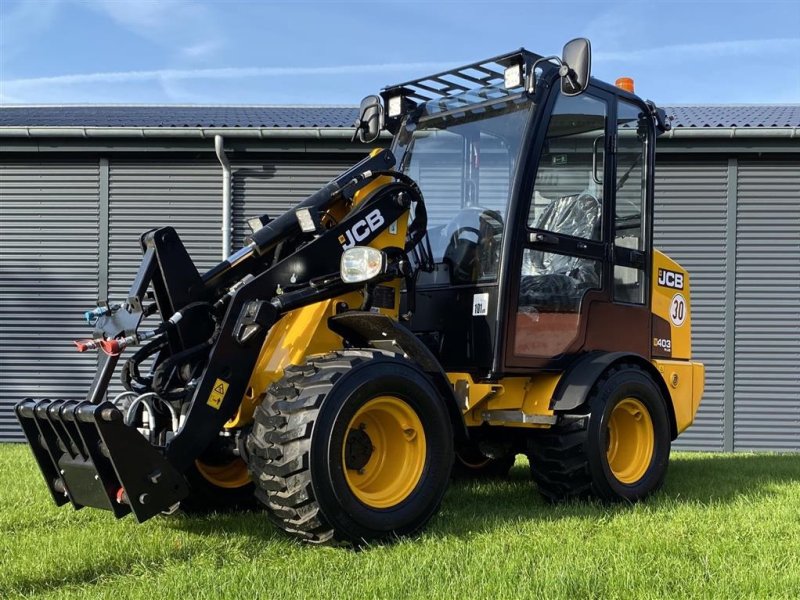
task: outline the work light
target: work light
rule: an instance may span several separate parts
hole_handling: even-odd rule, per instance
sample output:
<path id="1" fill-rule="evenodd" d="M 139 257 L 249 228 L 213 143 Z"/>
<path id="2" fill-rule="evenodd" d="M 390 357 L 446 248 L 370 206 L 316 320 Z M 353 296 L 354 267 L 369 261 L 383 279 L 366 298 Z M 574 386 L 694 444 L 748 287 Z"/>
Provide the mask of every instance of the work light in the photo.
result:
<path id="1" fill-rule="evenodd" d="M 510 89 L 522 86 L 523 79 L 522 70 L 522 66 L 519 64 L 514 64 L 504 69 L 504 86 L 506 89 Z"/>
<path id="2" fill-rule="evenodd" d="M 305 233 L 315 232 L 317 228 L 313 216 L 308 208 L 298 208 L 295 212 L 296 217 L 302 231 Z"/>
<path id="3" fill-rule="evenodd" d="M 403 102 L 403 97 L 399 95 L 389 98 L 388 101 L 387 112 L 389 117 L 397 117 L 402 114 Z"/>

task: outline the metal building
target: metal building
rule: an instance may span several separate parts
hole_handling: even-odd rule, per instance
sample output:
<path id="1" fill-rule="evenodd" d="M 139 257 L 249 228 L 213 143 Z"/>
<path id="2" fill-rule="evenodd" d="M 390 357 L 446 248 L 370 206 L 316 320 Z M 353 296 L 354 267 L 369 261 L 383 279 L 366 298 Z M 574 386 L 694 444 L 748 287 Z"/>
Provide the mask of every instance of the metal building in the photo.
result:
<path id="1" fill-rule="evenodd" d="M 22 441 L 11 407 L 22 397 L 81 397 L 94 374 L 94 356 L 75 354 L 70 341 L 87 336 L 81 314 L 99 298 L 123 296 L 139 262 L 138 237 L 147 228 L 167 224 L 175 226 L 202 270 L 219 261 L 222 239 L 222 170 L 214 150 L 214 136 L 221 135 L 231 164 L 233 246 L 243 243 L 246 216 L 282 212 L 359 158 L 366 148 L 350 141 L 356 109 L 348 107 L 2 107 L 0 115 L 0 441 Z M 673 131 L 659 139 L 656 191 L 656 244 L 692 272 L 694 352 L 707 366 L 706 394 L 695 425 L 681 439 L 678 447 L 713 450 L 800 450 L 800 105 L 788 106 L 679 106 L 666 109 L 674 116 Z"/>

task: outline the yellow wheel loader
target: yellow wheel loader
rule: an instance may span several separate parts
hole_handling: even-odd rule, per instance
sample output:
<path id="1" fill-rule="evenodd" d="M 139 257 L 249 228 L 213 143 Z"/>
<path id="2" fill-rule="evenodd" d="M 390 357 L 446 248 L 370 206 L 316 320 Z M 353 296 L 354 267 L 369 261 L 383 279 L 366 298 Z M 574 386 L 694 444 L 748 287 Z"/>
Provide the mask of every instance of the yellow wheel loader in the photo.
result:
<path id="1" fill-rule="evenodd" d="M 94 327 L 92 338 L 77 342 L 78 350 L 101 353 L 94 382 L 83 400 L 24 399 L 14 408 L 55 503 L 109 509 L 118 518 L 132 512 L 139 521 L 176 510 L 229 508 L 258 499 L 278 528 L 310 542 L 362 543 L 417 531 L 437 512 L 454 469 L 464 476 L 503 475 L 519 454 L 527 454 L 538 491 L 551 502 L 590 496 L 609 501 L 638 501 L 663 485 L 672 440 L 692 423 L 704 388 L 704 366 L 692 360 L 689 273 L 652 247 L 655 138 L 670 127 L 663 111 L 628 90 L 590 79 L 591 52 L 587 39 L 568 42 L 561 57 L 543 57 L 523 49 L 388 88 L 362 102 L 355 137 L 372 144 L 384 129 L 394 134 L 390 149 L 378 149 L 284 215 L 255 217 L 246 246 L 203 275 L 199 273 L 174 229 L 165 226 L 142 234 L 142 263 L 126 297 L 102 302 L 85 316 Z M 115 372 L 127 391 L 111 399 L 106 391 Z"/>

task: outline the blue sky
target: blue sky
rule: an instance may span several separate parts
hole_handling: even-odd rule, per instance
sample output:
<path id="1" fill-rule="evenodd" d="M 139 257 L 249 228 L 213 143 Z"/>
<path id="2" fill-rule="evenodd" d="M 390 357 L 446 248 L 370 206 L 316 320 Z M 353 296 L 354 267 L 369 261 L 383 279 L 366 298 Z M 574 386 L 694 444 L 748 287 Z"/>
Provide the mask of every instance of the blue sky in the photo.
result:
<path id="1" fill-rule="evenodd" d="M 434 2 L 308 2 L 144 0 L 0 0 L 0 103 L 352 104 L 383 86 L 523 46 L 538 53 L 559 53 L 564 42 L 575 36 L 589 36 L 594 47 L 594 76 L 611 81 L 622 75 L 634 77 L 638 93 L 659 103 L 800 103 L 800 0 L 584 2 L 566 0 L 526 2 L 475 2 L 466 0 Z"/>

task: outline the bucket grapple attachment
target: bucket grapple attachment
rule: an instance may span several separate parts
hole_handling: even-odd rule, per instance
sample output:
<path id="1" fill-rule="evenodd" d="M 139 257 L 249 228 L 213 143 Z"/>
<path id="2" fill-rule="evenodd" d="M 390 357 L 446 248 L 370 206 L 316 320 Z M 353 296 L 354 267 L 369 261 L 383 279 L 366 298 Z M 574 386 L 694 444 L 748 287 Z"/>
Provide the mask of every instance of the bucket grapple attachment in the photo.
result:
<path id="1" fill-rule="evenodd" d="M 16 406 L 15 411 L 55 503 L 59 506 L 71 502 L 76 509 L 88 506 L 112 511 L 118 519 L 132 511 L 138 521 L 142 522 L 176 504 L 189 493 L 183 476 L 170 465 L 161 453 L 136 430 L 124 424 L 122 412 L 110 402 L 95 404 L 87 401 L 26 399 Z"/>

